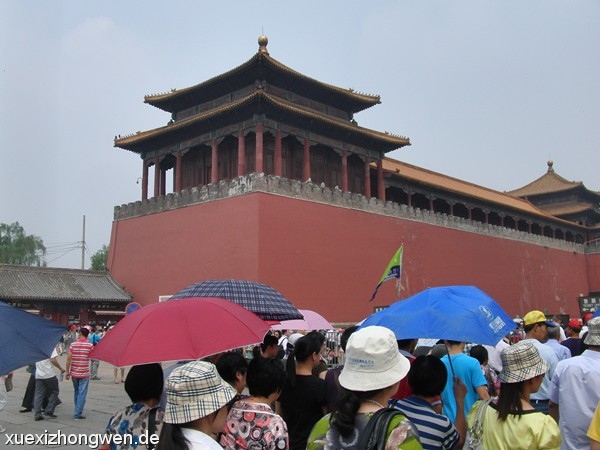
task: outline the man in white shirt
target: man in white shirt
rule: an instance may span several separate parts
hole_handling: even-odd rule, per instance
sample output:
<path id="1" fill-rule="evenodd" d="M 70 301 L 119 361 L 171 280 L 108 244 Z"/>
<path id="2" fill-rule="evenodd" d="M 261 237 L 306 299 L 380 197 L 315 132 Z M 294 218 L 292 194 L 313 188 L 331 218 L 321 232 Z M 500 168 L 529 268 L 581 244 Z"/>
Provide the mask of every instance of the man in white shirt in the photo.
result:
<path id="1" fill-rule="evenodd" d="M 54 366 L 62 373 L 66 372 L 61 366 L 57 359 L 58 354 L 56 348 L 52 353 L 50 358 L 41 361 L 36 363 L 35 382 L 34 408 L 35 412 L 35 420 L 39 421 L 44 419 L 42 412 L 42 404 L 47 392 L 49 392 L 49 396 L 48 403 L 45 409 L 45 416 L 52 418 L 58 417 L 54 413 L 59 393 L 59 387 L 58 380 L 54 371 Z"/>
<path id="2" fill-rule="evenodd" d="M 552 380 L 550 394 L 550 413 L 559 425 L 563 439 L 560 450 L 577 450 L 590 448 L 586 434 L 597 405 L 600 400 L 600 317 L 592 319 L 588 323 L 588 334 L 584 341 L 588 348 L 580 355 L 559 362 L 557 366 Z"/>
<path id="3" fill-rule="evenodd" d="M 548 338 L 548 327 L 556 327 L 556 324 L 547 320 L 545 316 L 541 311 L 533 310 L 526 314 L 523 319 L 525 338 L 523 341 L 531 342 L 538 350 L 541 356 L 550 366 L 537 392 L 530 394 L 530 403 L 535 409 L 548 415 L 548 409 L 550 384 L 558 361 L 556 354 L 552 349 L 544 344 Z"/>

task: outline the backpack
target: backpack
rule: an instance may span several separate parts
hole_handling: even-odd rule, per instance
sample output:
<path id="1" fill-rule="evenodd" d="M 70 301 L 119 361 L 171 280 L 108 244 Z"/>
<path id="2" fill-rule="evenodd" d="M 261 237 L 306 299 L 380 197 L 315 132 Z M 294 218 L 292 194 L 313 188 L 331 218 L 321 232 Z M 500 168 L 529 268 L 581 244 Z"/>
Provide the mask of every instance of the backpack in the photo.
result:
<path id="1" fill-rule="evenodd" d="M 392 408 L 385 408 L 379 410 L 373 414 L 362 433 L 357 448 L 359 450 L 384 450 L 386 445 L 387 433 L 391 422 L 395 416 L 399 415 L 404 416 L 399 410 Z"/>

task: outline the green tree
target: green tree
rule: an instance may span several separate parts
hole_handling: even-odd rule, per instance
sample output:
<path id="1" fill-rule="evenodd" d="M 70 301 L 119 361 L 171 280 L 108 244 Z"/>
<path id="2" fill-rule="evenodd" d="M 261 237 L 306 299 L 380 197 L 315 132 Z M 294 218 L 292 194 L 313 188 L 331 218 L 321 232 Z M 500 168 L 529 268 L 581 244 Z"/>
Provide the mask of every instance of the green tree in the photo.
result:
<path id="1" fill-rule="evenodd" d="M 96 271 L 107 271 L 107 267 L 108 247 L 104 244 L 101 249 L 91 256 L 91 265 L 90 269 Z"/>
<path id="2" fill-rule="evenodd" d="M 10 224 L 0 223 L 0 263 L 44 267 L 46 266 L 45 256 L 46 254 L 46 249 L 41 238 L 34 235 L 26 235 L 24 228 L 17 222 Z"/>

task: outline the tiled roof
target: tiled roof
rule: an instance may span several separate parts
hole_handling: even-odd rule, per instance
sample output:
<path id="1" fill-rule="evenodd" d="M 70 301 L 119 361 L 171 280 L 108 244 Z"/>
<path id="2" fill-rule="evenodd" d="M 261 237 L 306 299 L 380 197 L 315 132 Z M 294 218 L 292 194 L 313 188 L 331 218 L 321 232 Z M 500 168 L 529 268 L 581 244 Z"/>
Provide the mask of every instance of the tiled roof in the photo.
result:
<path id="1" fill-rule="evenodd" d="M 550 193 L 555 193 L 567 191 L 579 187 L 583 187 L 583 183 L 579 182 L 569 181 L 554 172 L 552 161 L 548 161 L 548 169 L 546 173 L 537 179 L 526 185 L 518 189 L 507 192 L 507 194 L 516 197 L 524 197 Z"/>
<path id="2" fill-rule="evenodd" d="M 383 159 L 383 169 L 396 174 L 401 177 L 416 183 L 428 185 L 446 191 L 484 201 L 501 205 L 527 213 L 532 215 L 545 217 L 554 221 L 563 221 L 539 209 L 527 201 L 519 198 L 513 197 L 504 193 L 490 189 L 422 168 L 388 158 Z"/>
<path id="3" fill-rule="evenodd" d="M 355 136 L 364 136 L 379 142 L 391 150 L 411 144 L 408 138 L 384 132 L 380 132 L 359 126 L 348 121 L 317 112 L 311 109 L 304 108 L 271 95 L 260 89 L 258 89 L 252 93 L 240 99 L 198 115 L 158 128 L 118 138 L 114 142 L 114 146 L 138 152 L 140 146 L 155 139 L 172 136 L 176 139 L 177 134 L 183 130 L 190 129 L 210 120 L 225 116 L 233 111 L 241 109 L 250 105 L 257 105 L 262 108 L 268 107 L 320 122 L 325 125 Z"/>
<path id="4" fill-rule="evenodd" d="M 258 51 L 252 58 L 231 70 L 196 85 L 179 90 L 174 89 L 170 92 L 145 96 L 144 102 L 169 112 L 175 112 L 213 99 L 231 92 L 232 88 L 241 88 L 258 80 L 263 79 L 274 84 L 284 85 L 286 80 L 290 80 L 294 88 L 305 95 L 310 91 L 316 91 L 316 97 L 326 98 L 333 104 L 344 107 L 353 112 L 361 111 L 374 105 L 380 103 L 380 96 L 356 92 L 352 89 L 346 89 L 318 81 L 302 74 L 290 68 L 273 58 L 266 52 Z"/>
<path id="5" fill-rule="evenodd" d="M 544 205 L 538 206 L 545 211 L 553 215 L 559 216 L 573 214 L 582 213 L 588 211 L 592 212 L 596 212 L 598 210 L 592 204 L 584 202 L 578 202 L 576 201 L 572 202 L 567 202 Z"/>
<path id="6" fill-rule="evenodd" d="M 116 302 L 127 302 L 133 298 L 119 286 L 108 273 L 73 269 L 43 268 L 25 266 L 0 264 L 0 300 L 70 300 Z"/>

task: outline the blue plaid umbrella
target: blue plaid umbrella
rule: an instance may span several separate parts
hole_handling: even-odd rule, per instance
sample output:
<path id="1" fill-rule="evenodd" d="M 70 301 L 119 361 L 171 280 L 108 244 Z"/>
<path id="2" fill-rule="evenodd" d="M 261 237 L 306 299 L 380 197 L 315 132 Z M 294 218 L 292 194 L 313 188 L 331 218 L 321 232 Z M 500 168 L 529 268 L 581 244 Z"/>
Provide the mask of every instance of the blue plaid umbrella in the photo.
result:
<path id="1" fill-rule="evenodd" d="M 413 296 L 395 303 L 389 307 L 373 314 L 363 321 L 360 328 L 372 325 L 378 325 L 391 329 L 395 334 L 397 339 L 430 338 L 451 340 L 490 345 L 495 345 L 507 334 L 515 328 L 516 324 L 490 296 L 475 286 L 449 286 L 429 288 Z"/>
<path id="2" fill-rule="evenodd" d="M 192 297 L 214 297 L 226 299 L 238 304 L 259 316 L 262 320 L 279 322 L 283 320 L 302 319 L 303 315 L 279 292 L 273 288 L 262 283 L 244 280 L 231 280 L 209 280 L 193 284 L 188 286 L 171 297 L 174 300 Z"/>
<path id="3" fill-rule="evenodd" d="M 49 358 L 53 350 L 65 331 L 63 327 L 53 322 L 4 303 L 0 301 L 0 376 L 4 374 L 33 363 Z"/>

